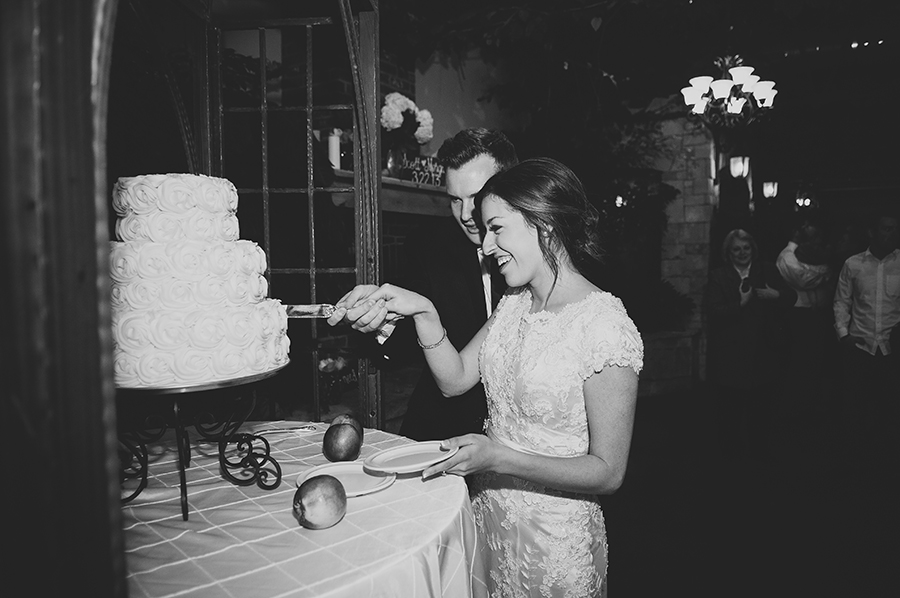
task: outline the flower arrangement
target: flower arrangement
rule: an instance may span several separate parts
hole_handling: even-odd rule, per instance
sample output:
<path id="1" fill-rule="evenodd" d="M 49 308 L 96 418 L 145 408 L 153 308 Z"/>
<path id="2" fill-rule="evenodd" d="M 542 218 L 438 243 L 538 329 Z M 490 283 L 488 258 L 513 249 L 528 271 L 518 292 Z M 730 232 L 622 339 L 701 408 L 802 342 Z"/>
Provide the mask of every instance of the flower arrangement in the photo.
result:
<path id="1" fill-rule="evenodd" d="M 389 139 L 395 138 L 397 147 L 405 147 L 409 142 L 410 136 L 419 145 L 427 143 L 433 138 L 433 119 L 431 113 L 427 110 L 420 110 L 412 100 L 396 91 L 387 95 L 381 111 L 381 125 L 388 133 L 384 136 Z"/>

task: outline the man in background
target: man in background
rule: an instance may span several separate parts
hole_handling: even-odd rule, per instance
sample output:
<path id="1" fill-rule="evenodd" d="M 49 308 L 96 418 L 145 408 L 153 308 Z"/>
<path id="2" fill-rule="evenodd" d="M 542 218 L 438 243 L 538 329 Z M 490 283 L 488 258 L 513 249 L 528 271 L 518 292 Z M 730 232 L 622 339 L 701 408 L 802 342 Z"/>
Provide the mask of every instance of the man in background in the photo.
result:
<path id="1" fill-rule="evenodd" d="M 900 231 L 897 215 L 880 215 L 873 221 L 868 249 L 845 260 L 838 278 L 833 304 L 835 327 L 841 347 L 843 381 L 842 388 L 843 413 L 842 424 L 848 426 L 849 445 L 847 449 L 859 456 L 871 450 L 870 456 L 897 454 L 897 420 L 900 413 L 900 388 L 898 384 L 898 366 L 895 353 L 900 347 L 891 347 L 891 331 L 900 321 Z"/>
<path id="2" fill-rule="evenodd" d="M 787 313 L 787 329 L 790 346 L 787 368 L 787 383 L 784 389 L 785 397 L 782 412 L 789 419 L 801 424 L 811 424 L 815 413 L 821 423 L 831 402 L 826 400 L 837 380 L 834 375 L 837 344 L 832 333 L 833 274 L 829 262 L 829 255 L 822 228 L 818 223 L 807 219 L 798 226 L 789 242 L 777 257 L 776 266 L 783 279 L 796 293 L 797 299 Z"/>
<path id="3" fill-rule="evenodd" d="M 449 341 L 460 351 L 484 324 L 505 290 L 505 286 L 499 273 L 490 274 L 496 265 L 481 253 L 482 233 L 474 215 L 474 196 L 491 176 L 516 164 L 518 160 L 513 144 L 499 131 L 476 128 L 463 130 L 443 143 L 436 157 L 446 172 L 446 189 L 450 199 L 451 218 L 440 218 L 410 234 L 404 248 L 407 259 L 406 272 L 402 285 L 429 298 L 440 313 Z M 426 366 L 412 393 L 399 433 L 418 441 L 443 439 L 468 433 L 481 433 L 486 412 L 484 389 L 480 383 L 463 395 L 449 398 L 442 395 Z M 388 356 L 413 349 L 421 355 L 414 337 L 415 331 L 411 321 L 400 321 L 396 333 L 382 347 Z"/>

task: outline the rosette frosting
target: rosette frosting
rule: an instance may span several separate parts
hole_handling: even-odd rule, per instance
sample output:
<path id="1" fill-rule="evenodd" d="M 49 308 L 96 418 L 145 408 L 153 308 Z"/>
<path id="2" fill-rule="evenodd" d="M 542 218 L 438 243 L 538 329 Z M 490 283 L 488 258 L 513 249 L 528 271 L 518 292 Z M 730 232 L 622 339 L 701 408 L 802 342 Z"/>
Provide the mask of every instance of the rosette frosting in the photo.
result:
<path id="1" fill-rule="evenodd" d="M 113 192 L 113 208 L 119 217 L 116 223 L 117 242 L 111 243 L 110 265 L 115 381 L 121 387 L 168 388 L 200 385 L 267 372 L 288 363 L 287 315 L 280 301 L 267 299 L 266 256 L 262 249 L 252 241 L 239 240 L 239 224 L 235 213 L 238 203 L 237 191 L 229 181 L 200 175 L 172 174 L 120 178 Z"/>

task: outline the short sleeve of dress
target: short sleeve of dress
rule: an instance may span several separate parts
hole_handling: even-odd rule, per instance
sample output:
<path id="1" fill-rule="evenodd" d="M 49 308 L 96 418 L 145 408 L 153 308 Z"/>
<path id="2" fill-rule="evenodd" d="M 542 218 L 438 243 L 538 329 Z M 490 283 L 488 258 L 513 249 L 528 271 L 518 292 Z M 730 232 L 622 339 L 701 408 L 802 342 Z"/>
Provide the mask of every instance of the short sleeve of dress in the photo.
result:
<path id="1" fill-rule="evenodd" d="M 639 332 L 627 313 L 621 300 L 605 292 L 590 303 L 585 315 L 582 353 L 586 358 L 581 374 L 585 380 L 594 373 L 602 371 L 607 366 L 630 367 L 639 375 L 643 364 L 643 344 Z"/>

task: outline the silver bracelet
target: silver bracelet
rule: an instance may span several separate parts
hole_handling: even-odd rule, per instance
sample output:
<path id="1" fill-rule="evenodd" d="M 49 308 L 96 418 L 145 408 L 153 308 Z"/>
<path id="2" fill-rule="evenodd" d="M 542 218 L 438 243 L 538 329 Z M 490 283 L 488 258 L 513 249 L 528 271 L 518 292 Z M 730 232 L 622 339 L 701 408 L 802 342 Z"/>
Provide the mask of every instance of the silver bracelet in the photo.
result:
<path id="1" fill-rule="evenodd" d="M 443 330 L 443 335 L 440 340 L 433 344 L 428 345 L 424 345 L 417 336 L 417 341 L 420 347 L 424 350 L 428 350 L 436 348 L 442 344 L 446 340 L 447 336 L 447 332 L 445 328 Z"/>

